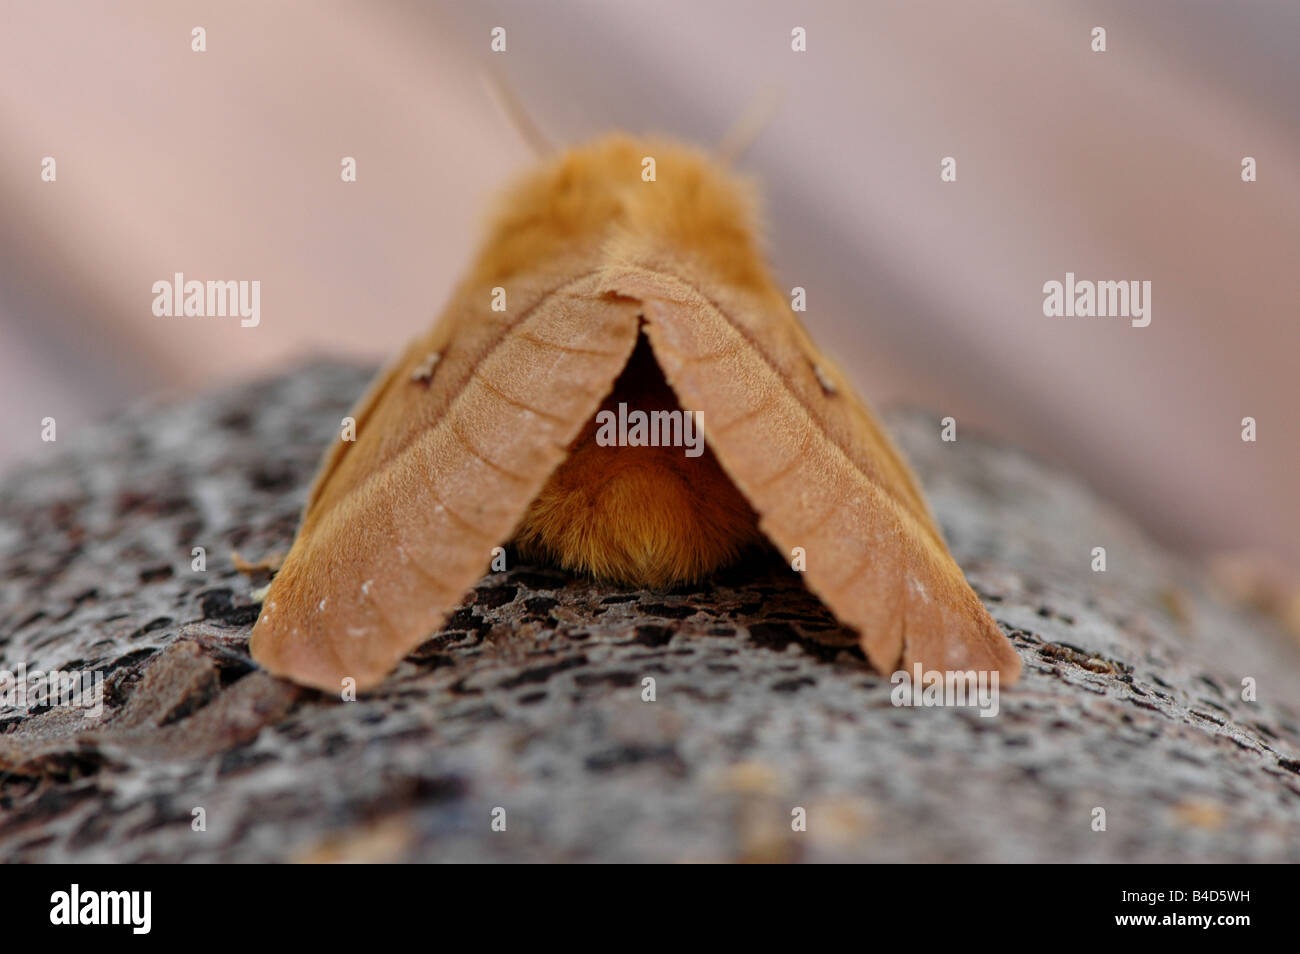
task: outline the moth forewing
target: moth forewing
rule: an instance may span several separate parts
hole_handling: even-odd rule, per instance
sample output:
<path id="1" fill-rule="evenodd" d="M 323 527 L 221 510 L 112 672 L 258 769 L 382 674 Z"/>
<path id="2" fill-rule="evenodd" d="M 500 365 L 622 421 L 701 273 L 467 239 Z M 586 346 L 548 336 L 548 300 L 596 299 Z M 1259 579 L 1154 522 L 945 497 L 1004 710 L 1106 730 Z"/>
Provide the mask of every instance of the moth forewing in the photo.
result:
<path id="1" fill-rule="evenodd" d="M 761 528 L 783 553 L 800 546 L 810 555 L 805 575 L 808 585 L 842 621 L 860 632 L 863 650 L 875 667 L 885 673 L 919 661 L 928 668 L 998 670 L 1003 682 L 1013 682 L 1020 673 L 1020 658 L 977 598 L 944 545 L 903 462 L 890 445 L 879 442 L 877 428 L 857 427 L 841 445 L 824 423 L 829 412 L 810 405 L 843 398 L 794 389 L 763 350 L 763 338 L 743 334 L 715 305 L 663 278 L 662 299 L 654 299 L 653 278 L 642 275 L 619 286 L 644 296 L 648 336 L 668 379 L 684 403 L 703 410 L 707 439 L 732 480 L 759 514 Z M 774 324 L 795 320 L 789 312 L 773 311 L 767 319 Z"/>
<path id="2" fill-rule="evenodd" d="M 564 449 L 595 411 L 636 343 L 636 303 L 611 303 L 590 296 L 595 286 L 579 284 L 542 301 L 488 352 L 450 403 L 446 414 L 303 527 L 268 593 L 250 642 L 254 658 L 271 671 L 325 690 L 336 690 L 350 676 L 360 689 L 374 686 L 434 629 L 488 567 L 492 546 L 506 539 L 564 455 Z M 395 402 L 407 384 L 398 376 L 381 402 Z M 365 462 L 364 435 L 350 454 Z M 372 428 L 384 420 L 377 412 Z"/>

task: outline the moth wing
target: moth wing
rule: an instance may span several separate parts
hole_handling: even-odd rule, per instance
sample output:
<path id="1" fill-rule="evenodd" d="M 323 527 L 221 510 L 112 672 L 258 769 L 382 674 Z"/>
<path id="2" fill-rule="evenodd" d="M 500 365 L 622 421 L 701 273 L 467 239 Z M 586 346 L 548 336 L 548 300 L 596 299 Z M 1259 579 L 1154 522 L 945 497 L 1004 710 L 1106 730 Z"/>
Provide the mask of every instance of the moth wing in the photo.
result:
<path id="1" fill-rule="evenodd" d="M 432 341 L 418 339 L 407 346 L 405 350 L 375 377 L 348 416 L 352 418 L 357 434 L 367 431 L 367 425 L 384 401 L 404 379 L 410 381 L 417 356 L 434 353 Z M 304 511 L 304 520 L 311 516 L 325 490 L 355 443 L 339 437 L 328 449 L 310 487 Z M 388 417 L 393 417 L 391 402 Z"/>
<path id="2" fill-rule="evenodd" d="M 805 582 L 841 620 L 859 632 L 863 650 L 874 667 L 885 674 L 920 663 L 928 670 L 998 670 L 1003 683 L 1019 677 L 1021 659 L 966 581 L 949 552 L 906 463 L 838 370 L 817 352 L 781 295 L 721 285 L 709 288 L 657 271 L 627 267 L 608 277 L 610 288 L 643 301 L 647 337 L 664 375 L 685 409 L 703 411 L 701 426 L 720 463 L 760 517 L 762 531 L 787 555 L 800 546 L 806 554 Z"/>
<path id="3" fill-rule="evenodd" d="M 489 565 L 492 547 L 506 541 L 583 426 L 595 413 L 631 354 L 637 335 L 637 303 L 599 296 L 593 278 L 581 278 L 539 297 L 509 327 L 439 325 L 430 339 L 414 343 L 361 402 L 355 446 L 332 451 L 317 482 L 297 538 L 267 594 L 250 642 L 253 658 L 270 671 L 322 689 L 337 691 L 348 676 L 362 689 L 376 684 L 436 627 Z M 428 383 L 413 378 L 427 344 L 445 349 Z"/>

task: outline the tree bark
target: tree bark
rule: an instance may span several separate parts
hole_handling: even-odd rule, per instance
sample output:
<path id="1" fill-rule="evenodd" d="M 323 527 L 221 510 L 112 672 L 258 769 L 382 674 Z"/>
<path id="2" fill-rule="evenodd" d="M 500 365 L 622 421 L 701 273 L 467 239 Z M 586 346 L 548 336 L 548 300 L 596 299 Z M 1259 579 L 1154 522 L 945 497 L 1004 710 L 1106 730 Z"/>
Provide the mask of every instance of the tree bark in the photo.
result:
<path id="1" fill-rule="evenodd" d="M 459 610 L 380 687 L 354 702 L 297 688 L 256 669 L 247 640 L 266 573 L 236 570 L 232 550 L 253 561 L 289 546 L 314 468 L 371 370 L 324 363 L 180 405 L 142 409 L 46 446 L 49 459 L 0 480 L 0 641 L 6 668 L 102 671 L 106 706 L 97 719 L 63 706 L 0 710 L 0 857 L 13 861 L 544 860 L 665 861 L 1300 861 L 1299 647 L 1270 622 L 1222 602 L 1199 570 L 1166 553 L 1067 475 L 964 432 L 945 444 L 935 415 L 908 409 L 885 418 L 917 469 L 959 564 L 1025 659 L 1025 678 L 1001 692 L 993 718 L 973 708 L 895 707 L 888 678 L 870 670 L 854 642 L 775 554 L 755 556 L 703 586 L 672 592 L 625 591 L 515 562 L 479 582 Z M 1093 547 L 1106 548 L 1106 572 L 1092 571 Z M 206 569 L 192 569 L 193 547 L 205 548 Z"/>

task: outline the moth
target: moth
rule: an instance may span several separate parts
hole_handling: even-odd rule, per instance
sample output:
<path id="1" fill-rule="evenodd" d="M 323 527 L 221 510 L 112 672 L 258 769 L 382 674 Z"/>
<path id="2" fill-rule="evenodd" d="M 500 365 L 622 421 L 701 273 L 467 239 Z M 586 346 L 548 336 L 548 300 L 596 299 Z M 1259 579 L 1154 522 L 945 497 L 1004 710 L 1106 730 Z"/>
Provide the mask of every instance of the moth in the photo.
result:
<path id="1" fill-rule="evenodd" d="M 296 682 L 336 692 L 349 676 L 360 689 L 374 686 L 438 626 L 489 566 L 493 548 L 514 539 L 523 554 L 624 585 L 660 587 L 702 578 L 765 540 L 787 555 L 802 549 L 806 585 L 859 639 L 868 661 L 884 674 L 919 663 L 927 670 L 997 670 L 1005 683 L 1019 677 L 1020 658 L 964 579 L 905 461 L 836 364 L 815 347 L 773 277 L 760 246 L 755 188 L 709 154 L 675 142 L 616 134 L 548 158 L 505 193 L 476 259 L 436 324 L 383 370 L 354 410 L 355 440 L 338 440 L 329 451 L 311 488 L 296 540 L 267 592 L 250 643 L 259 664 Z M 707 449 L 693 457 L 672 446 L 612 446 L 598 439 L 597 415 L 622 405 L 647 412 L 682 410 L 696 415 Z"/>

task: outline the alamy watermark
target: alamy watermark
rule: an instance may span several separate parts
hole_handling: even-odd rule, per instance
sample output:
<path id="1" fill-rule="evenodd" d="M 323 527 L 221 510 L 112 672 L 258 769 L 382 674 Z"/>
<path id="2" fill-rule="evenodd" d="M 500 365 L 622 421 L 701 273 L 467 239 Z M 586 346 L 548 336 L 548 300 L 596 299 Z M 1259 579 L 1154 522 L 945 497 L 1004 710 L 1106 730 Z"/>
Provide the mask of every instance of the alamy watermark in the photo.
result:
<path id="1" fill-rule="evenodd" d="M 890 678 L 892 689 L 890 695 L 891 702 L 897 707 L 977 707 L 981 717 L 995 717 L 999 710 L 999 670 L 924 670 L 920 663 L 916 663 L 911 673 L 905 670 L 897 670 Z"/>
<path id="2" fill-rule="evenodd" d="M 651 446 L 656 447 L 682 446 L 686 457 L 699 457 L 704 449 L 701 411 L 665 410 L 646 411 L 638 410 L 629 411 L 626 402 L 619 402 L 618 411 L 602 410 L 594 416 L 598 427 L 595 440 L 599 446 Z"/>
<path id="3" fill-rule="evenodd" d="M 152 308 L 153 314 L 158 317 L 240 317 L 241 327 L 256 327 L 260 322 L 260 280 L 201 281 L 184 279 L 184 273 L 176 272 L 171 280 L 157 280 L 151 288 L 155 296 Z"/>
<path id="4" fill-rule="evenodd" d="M 1042 290 L 1044 295 L 1043 314 L 1048 317 L 1117 317 L 1130 319 L 1132 327 L 1147 327 L 1151 322 L 1151 281 L 1104 281 L 1076 280 L 1074 272 L 1067 272 L 1064 283 L 1054 280 L 1044 283 Z"/>
<path id="5" fill-rule="evenodd" d="M 57 891 L 51 894 L 50 922 L 54 925 L 122 925 L 131 927 L 133 933 L 138 935 L 151 933 L 151 891 L 104 891 L 82 890 L 78 883 L 72 883 L 68 891 Z"/>
<path id="6" fill-rule="evenodd" d="M 17 670 L 0 670 L 0 712 L 10 709 L 20 710 L 25 713 L 31 709 L 52 706 L 81 709 L 85 718 L 98 718 L 103 712 L 104 691 L 103 687 L 104 675 L 102 671 L 78 670 L 28 670 L 25 663 L 20 663 Z"/>

